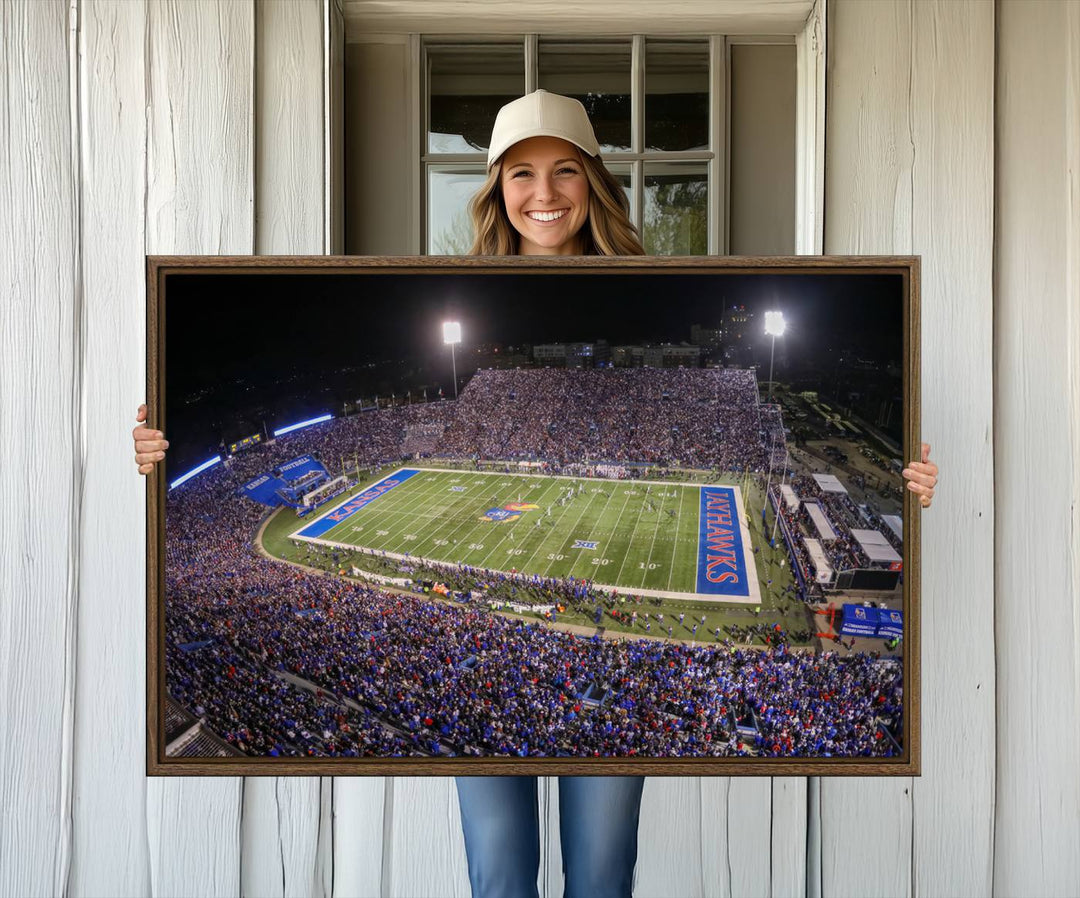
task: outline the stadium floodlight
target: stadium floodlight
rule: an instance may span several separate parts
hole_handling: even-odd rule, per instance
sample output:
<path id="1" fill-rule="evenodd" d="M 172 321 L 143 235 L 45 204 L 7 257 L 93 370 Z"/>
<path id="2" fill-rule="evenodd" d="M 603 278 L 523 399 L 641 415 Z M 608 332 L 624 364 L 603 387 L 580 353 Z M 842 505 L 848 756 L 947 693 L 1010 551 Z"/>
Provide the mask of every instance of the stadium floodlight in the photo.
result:
<path id="1" fill-rule="evenodd" d="M 782 336 L 785 331 L 786 325 L 781 311 L 765 311 L 765 334 L 772 337 L 772 342 L 770 356 L 770 367 L 768 400 L 771 402 L 772 398 L 773 384 L 773 362 L 775 350 L 775 340 L 777 336 Z"/>
<path id="2" fill-rule="evenodd" d="M 783 336 L 786 325 L 781 311 L 767 311 L 765 314 L 765 334 L 771 336 Z"/>
<path id="3" fill-rule="evenodd" d="M 461 326 L 459 322 L 452 322 L 448 321 L 443 323 L 443 342 L 451 346 L 452 367 L 454 382 L 454 395 L 456 400 L 458 394 L 458 388 L 456 376 L 456 367 L 455 346 L 461 342 Z"/>
<path id="4" fill-rule="evenodd" d="M 326 414 L 319 417 L 303 421 L 277 429 L 273 432 L 275 438 L 281 435 L 313 425 L 319 423 L 331 420 L 334 416 L 331 414 Z"/>
<path id="5" fill-rule="evenodd" d="M 215 456 L 202 464 L 182 475 L 177 479 L 171 482 L 169 488 L 170 490 L 178 486 L 205 470 L 222 461 L 221 456 Z"/>

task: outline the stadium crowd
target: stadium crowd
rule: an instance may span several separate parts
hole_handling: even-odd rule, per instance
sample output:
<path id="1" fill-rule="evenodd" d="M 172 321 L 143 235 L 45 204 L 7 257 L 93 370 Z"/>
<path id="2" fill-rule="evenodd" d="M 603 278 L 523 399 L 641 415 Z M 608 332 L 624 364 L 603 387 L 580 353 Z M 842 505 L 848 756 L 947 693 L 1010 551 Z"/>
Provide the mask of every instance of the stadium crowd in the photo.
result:
<path id="1" fill-rule="evenodd" d="M 789 652 L 782 646 L 764 651 L 634 640 L 623 642 L 583 638 L 488 612 L 483 604 L 443 603 L 316 575 L 258 556 L 247 544 L 243 510 L 209 521 L 204 516 L 229 496 L 187 489 L 170 520 L 186 524 L 167 564 L 167 677 L 170 693 L 229 741 L 252 754 L 303 755 L 501 754 L 505 755 L 692 756 L 755 752 L 767 755 L 866 755 L 890 752 L 873 718 L 897 721 L 902 692 L 897 671 L 864 654 L 850 659 Z M 730 711 L 748 705 L 756 713 L 760 730 L 751 745 L 734 731 Z M 597 709 L 587 709 L 580 696 L 593 683 L 609 698 Z M 276 670 L 299 677 L 323 692 L 321 696 L 273 676 Z"/>
<path id="2" fill-rule="evenodd" d="M 564 465 L 587 460 L 621 463 L 630 462 L 732 470 L 761 470 L 767 466 L 754 372 L 734 369 L 545 369 L 541 370 L 493 370 L 477 372 L 461 395 L 456 415 L 444 434 L 439 454 L 475 454 L 484 459 L 545 460 Z"/>
<path id="3" fill-rule="evenodd" d="M 771 633 L 769 648 L 587 638 L 490 612 L 483 587 L 465 601 L 447 601 L 367 586 L 268 559 L 252 547 L 264 508 L 236 495 L 242 483 L 302 453 L 317 452 L 329 463 L 340 457 L 371 467 L 400 460 L 406 435 L 433 439 L 432 448 L 457 454 L 518 458 L 533 454 L 568 462 L 587 456 L 633 461 L 663 460 L 758 469 L 765 461 L 752 372 L 687 371 L 625 372 L 484 372 L 473 379 L 460 401 L 369 412 L 308 428 L 239 455 L 168 492 L 166 509 L 166 682 L 169 693 L 230 743 L 252 755 L 303 756 L 501 755 L 694 756 L 755 753 L 770 756 L 891 755 L 893 748 L 881 725 L 898 730 L 903 710 L 900 667 L 867 654 L 789 652 L 782 632 Z M 569 602 L 594 602 L 601 598 L 579 582 L 551 580 L 539 587 Z M 496 572 L 486 586 L 496 594 L 525 584 Z M 755 720 L 755 732 L 737 731 L 735 721 Z"/>

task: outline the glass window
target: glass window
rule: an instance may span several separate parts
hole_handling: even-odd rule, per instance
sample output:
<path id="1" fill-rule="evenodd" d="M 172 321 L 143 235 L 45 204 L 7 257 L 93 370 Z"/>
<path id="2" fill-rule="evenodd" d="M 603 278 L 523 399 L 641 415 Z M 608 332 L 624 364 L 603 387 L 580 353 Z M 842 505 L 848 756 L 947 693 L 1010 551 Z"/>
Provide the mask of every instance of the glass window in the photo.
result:
<path id="1" fill-rule="evenodd" d="M 643 242 L 646 253 L 653 255 L 700 255 L 708 253 L 708 201 L 707 165 L 698 163 L 661 163 L 646 163 L 644 174 Z"/>
<path id="2" fill-rule="evenodd" d="M 627 197 L 632 216 L 634 207 L 634 198 L 632 165 L 626 164 L 610 163 L 605 160 L 605 166 L 612 173 L 622 186 Z"/>
<path id="3" fill-rule="evenodd" d="M 592 123 L 603 154 L 631 149 L 631 75 L 632 41 L 625 39 L 615 42 L 577 42 L 541 40 L 538 45 L 538 86 L 545 90 L 573 97 L 583 103 Z"/>
<path id="4" fill-rule="evenodd" d="M 487 178 L 484 165 L 476 166 L 430 166 L 428 170 L 428 253 L 438 255 L 468 255 L 473 240 L 473 230 L 467 207 L 469 201 Z"/>
<path id="5" fill-rule="evenodd" d="M 707 41 L 650 41 L 646 42 L 645 65 L 645 132 L 644 146 L 647 151 L 709 150 L 709 46 Z"/>
<path id="6" fill-rule="evenodd" d="M 430 45 L 427 49 L 428 131 L 426 144 L 428 153 L 472 153 L 486 150 L 496 115 L 501 106 L 525 93 L 525 70 L 524 45 L 521 41 L 511 44 Z"/>
<path id="7" fill-rule="evenodd" d="M 486 149 L 499 107 L 524 94 L 526 84 L 579 99 L 591 118 L 606 165 L 620 181 L 630 202 L 630 218 L 640 231 L 646 252 L 656 255 L 697 255 L 724 250 L 731 240 L 724 229 L 728 212 L 721 204 L 732 199 L 710 179 L 727 178 L 725 159 L 729 147 L 712 145 L 714 134 L 727 143 L 725 129 L 712 129 L 710 123 L 727 121 L 727 91 L 711 92 L 713 65 L 725 66 L 724 41 L 708 37 L 530 36 L 455 41 L 448 37 L 426 39 L 422 47 L 426 66 L 425 120 L 427 124 L 421 165 L 425 215 L 423 251 L 435 254 L 467 254 L 473 239 L 466 205 L 485 178 Z M 772 80 L 791 81 L 784 72 Z"/>

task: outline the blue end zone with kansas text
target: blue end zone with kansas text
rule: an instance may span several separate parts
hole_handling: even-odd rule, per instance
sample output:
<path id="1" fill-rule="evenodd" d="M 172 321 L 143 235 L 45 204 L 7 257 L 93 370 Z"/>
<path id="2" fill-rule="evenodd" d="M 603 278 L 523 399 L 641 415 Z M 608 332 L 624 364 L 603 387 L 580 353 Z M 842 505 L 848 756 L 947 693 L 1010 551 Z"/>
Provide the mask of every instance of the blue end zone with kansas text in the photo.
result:
<path id="1" fill-rule="evenodd" d="M 351 498 L 346 502 L 299 532 L 297 536 L 314 538 L 321 536 L 387 492 L 419 472 L 413 469 L 403 469 Z"/>
<path id="2" fill-rule="evenodd" d="M 749 596 L 749 588 L 735 491 L 729 487 L 705 486 L 700 491 L 699 543 L 697 593 L 712 595 Z"/>

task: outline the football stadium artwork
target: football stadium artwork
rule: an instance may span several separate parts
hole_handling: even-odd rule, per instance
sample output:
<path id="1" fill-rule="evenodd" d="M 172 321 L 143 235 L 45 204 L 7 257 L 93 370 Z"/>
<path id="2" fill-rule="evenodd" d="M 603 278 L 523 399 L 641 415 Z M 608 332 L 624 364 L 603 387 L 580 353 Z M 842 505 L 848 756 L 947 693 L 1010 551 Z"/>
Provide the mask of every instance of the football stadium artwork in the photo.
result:
<path id="1" fill-rule="evenodd" d="M 919 504 L 899 473 L 919 447 L 919 258 L 910 257 L 690 258 L 530 258 L 148 257 L 149 425 L 166 432 L 171 450 L 150 479 L 148 571 L 148 773 L 182 775 L 464 774 L 917 775 L 919 771 Z"/>

